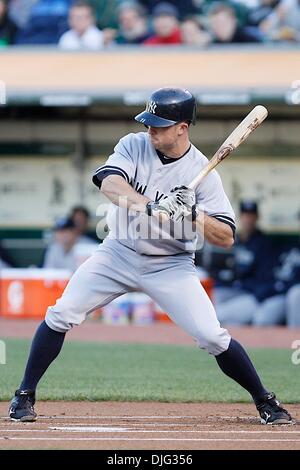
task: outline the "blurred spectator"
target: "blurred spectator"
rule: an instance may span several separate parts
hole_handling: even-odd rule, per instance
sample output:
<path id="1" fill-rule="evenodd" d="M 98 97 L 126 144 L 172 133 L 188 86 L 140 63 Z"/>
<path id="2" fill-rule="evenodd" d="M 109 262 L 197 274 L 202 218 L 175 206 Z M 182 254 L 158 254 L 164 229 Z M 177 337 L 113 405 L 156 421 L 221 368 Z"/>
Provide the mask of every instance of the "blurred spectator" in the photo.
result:
<path id="1" fill-rule="evenodd" d="M 241 27 L 247 24 L 247 19 L 249 12 L 251 8 L 249 3 L 247 1 L 241 0 L 204 0 L 203 5 L 203 15 L 207 16 L 214 3 L 216 5 L 220 4 L 225 5 L 232 8 L 235 12 L 238 24 Z"/>
<path id="2" fill-rule="evenodd" d="M 184 0 L 186 1 L 178 0 L 170 0 L 170 3 L 176 7 L 179 14 L 180 18 L 184 18 L 185 16 L 199 13 L 199 9 L 200 9 L 202 4 L 208 0 Z M 145 6 L 150 14 L 152 14 L 154 9 L 162 0 L 141 0 L 138 2 Z"/>
<path id="3" fill-rule="evenodd" d="M 181 24 L 181 31 L 183 43 L 188 45 L 197 46 L 207 46 L 211 41 L 211 35 L 204 30 L 200 25 L 197 19 L 193 17 L 186 18 Z"/>
<path id="4" fill-rule="evenodd" d="M 274 276 L 273 291 L 272 295 L 263 302 L 255 312 L 253 323 L 257 326 L 267 326 L 286 323 L 290 327 L 300 327 L 300 237 L 298 243 L 291 246 L 281 253 L 278 264 L 274 270 Z"/>
<path id="5" fill-rule="evenodd" d="M 95 13 L 96 18 L 97 22 L 97 26 L 102 30 L 108 28 L 112 28 L 116 29 L 118 27 L 117 14 L 117 8 L 121 0 L 91 0 L 89 2 L 92 6 Z"/>
<path id="6" fill-rule="evenodd" d="M 162 2 L 157 5 L 153 10 L 152 14 L 153 18 L 153 23 L 154 35 L 145 41 L 144 44 L 151 45 L 165 45 L 178 44 L 182 43 L 181 33 L 178 20 L 179 14 L 177 8 L 171 4 L 167 2 Z"/>
<path id="7" fill-rule="evenodd" d="M 38 0 L 9 0 L 8 4 L 9 16 L 21 30 L 27 27 L 33 5 L 37 3 Z"/>
<path id="8" fill-rule="evenodd" d="M 54 228 L 54 242 L 51 243 L 46 252 L 43 267 L 45 268 L 62 269 L 66 269 L 74 272 L 78 266 L 74 248 L 79 239 L 74 222 L 69 218 L 61 218 L 56 224 Z"/>
<path id="9" fill-rule="evenodd" d="M 145 9 L 140 5 L 136 2 L 132 1 L 127 1 L 120 4 L 118 9 L 119 29 L 119 34 L 117 38 L 116 37 L 116 42 L 120 44 L 138 44 L 143 42 L 150 37 L 150 34 L 148 26 L 148 21 Z"/>
<path id="10" fill-rule="evenodd" d="M 71 29 L 63 34 L 59 41 L 59 48 L 66 50 L 98 50 L 102 48 L 104 44 L 103 32 L 98 29 L 95 24 L 96 20 L 92 6 L 87 1 L 76 1 L 71 7 L 69 13 L 69 25 Z"/>
<path id="11" fill-rule="evenodd" d="M 0 0 L 0 46 L 12 44 L 14 43 L 15 36 L 17 31 L 17 27 L 13 20 L 9 18 L 8 13 L 8 4 L 7 0 Z"/>
<path id="12" fill-rule="evenodd" d="M 251 25 L 258 26 L 273 10 L 280 2 L 280 0 L 260 0 L 256 6 L 250 10 L 247 20 L 248 24 Z"/>
<path id="13" fill-rule="evenodd" d="M 218 3 L 213 3 L 208 12 L 208 24 L 213 36 L 213 42 L 221 44 L 236 43 L 243 43 L 260 42 L 263 40 L 263 36 L 257 27 L 249 26 L 239 27 L 237 16 L 235 10 L 227 4 L 223 2 L 216 2 Z"/>
<path id="14" fill-rule="evenodd" d="M 232 0 L 232 3 L 241 4 L 242 4 L 249 8 L 250 9 L 258 7 L 264 0 Z"/>
<path id="15" fill-rule="evenodd" d="M 73 221 L 78 237 L 78 241 L 81 243 L 94 243 L 96 242 L 92 238 L 87 235 L 89 227 L 89 223 L 90 215 L 88 209 L 83 206 L 75 206 L 72 210 L 70 215 L 70 219 Z"/>
<path id="16" fill-rule="evenodd" d="M 242 4 L 246 6 L 246 7 L 250 9 L 258 7 L 263 0 L 231 0 L 232 2 L 233 3 Z"/>
<path id="17" fill-rule="evenodd" d="M 19 44 L 57 44 L 60 37 L 67 29 L 67 18 L 69 6 L 72 2 L 72 0 L 38 0 L 32 7 L 29 19 L 27 24 L 17 35 L 16 42 Z"/>
<path id="18" fill-rule="evenodd" d="M 289 41 L 300 41 L 300 0 L 281 0 L 279 4 L 269 16 L 260 24 L 260 28 L 263 32 L 270 40 Z"/>
<path id="19" fill-rule="evenodd" d="M 224 324 L 239 325 L 251 323 L 255 311 L 260 301 L 268 297 L 272 289 L 272 268 L 273 256 L 272 245 L 266 236 L 259 230 L 257 226 L 259 214 L 257 204 L 252 201 L 243 201 L 240 206 L 240 229 L 233 248 L 234 260 L 234 266 L 232 272 L 232 278 L 230 283 L 223 281 L 221 276 L 216 279 L 216 286 L 214 294 L 217 315 L 220 322 Z"/>

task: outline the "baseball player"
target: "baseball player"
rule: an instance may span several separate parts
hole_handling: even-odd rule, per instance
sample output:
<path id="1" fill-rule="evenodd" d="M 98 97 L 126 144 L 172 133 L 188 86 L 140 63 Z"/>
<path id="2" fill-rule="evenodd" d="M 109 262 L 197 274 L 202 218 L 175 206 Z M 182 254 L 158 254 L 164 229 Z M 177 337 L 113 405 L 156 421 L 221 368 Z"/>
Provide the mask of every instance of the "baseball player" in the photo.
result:
<path id="1" fill-rule="evenodd" d="M 189 141 L 189 128 L 196 120 L 196 100 L 189 91 L 179 88 L 161 88 L 151 95 L 145 110 L 134 118 L 148 129 L 144 132 L 132 133 L 122 138 L 105 164 L 94 173 L 93 181 L 113 204 L 108 216 L 109 234 L 97 250 L 74 274 L 60 299 L 48 309 L 45 319 L 39 327 L 33 340 L 24 376 L 20 386 L 10 404 L 9 415 L 15 421 L 34 421 L 37 415 L 34 410 L 35 392 L 38 382 L 60 351 L 67 331 L 75 325 L 80 325 L 90 313 L 128 291 L 141 291 L 149 295 L 168 313 L 172 320 L 194 338 L 200 348 L 215 356 L 221 370 L 247 390 L 252 397 L 263 424 L 292 424 L 293 420 L 289 413 L 281 407 L 274 394 L 265 389 L 246 351 L 219 323 L 213 305 L 199 281 L 193 261 L 198 235 L 203 235 L 209 242 L 226 248 L 233 244 L 235 228 L 234 214 L 217 172 L 212 170 L 195 191 L 186 188 L 207 162 L 206 157 Z"/>

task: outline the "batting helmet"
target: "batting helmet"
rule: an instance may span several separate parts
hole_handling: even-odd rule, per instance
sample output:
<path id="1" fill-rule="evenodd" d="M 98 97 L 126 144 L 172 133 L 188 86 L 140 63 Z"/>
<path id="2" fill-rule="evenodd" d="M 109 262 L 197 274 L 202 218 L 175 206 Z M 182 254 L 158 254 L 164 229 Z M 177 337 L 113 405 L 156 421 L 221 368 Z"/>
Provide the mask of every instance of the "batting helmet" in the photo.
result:
<path id="1" fill-rule="evenodd" d="M 152 93 L 146 105 L 146 110 L 136 116 L 135 120 L 142 123 L 147 126 L 158 127 L 167 127 L 184 121 L 188 121 L 195 125 L 196 117 L 196 101 L 193 95 L 188 90 L 180 88 L 161 88 Z"/>

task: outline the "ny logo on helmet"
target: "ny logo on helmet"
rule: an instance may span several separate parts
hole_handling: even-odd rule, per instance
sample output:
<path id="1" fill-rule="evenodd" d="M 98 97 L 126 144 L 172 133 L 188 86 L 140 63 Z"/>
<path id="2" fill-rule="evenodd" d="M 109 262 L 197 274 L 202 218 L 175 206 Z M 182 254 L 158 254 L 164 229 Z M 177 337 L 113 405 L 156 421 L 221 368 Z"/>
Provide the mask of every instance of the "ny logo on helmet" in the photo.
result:
<path id="1" fill-rule="evenodd" d="M 147 112 L 151 112 L 149 113 L 155 114 L 155 111 L 157 107 L 157 104 L 153 101 L 148 101 L 147 103 L 146 110 Z"/>

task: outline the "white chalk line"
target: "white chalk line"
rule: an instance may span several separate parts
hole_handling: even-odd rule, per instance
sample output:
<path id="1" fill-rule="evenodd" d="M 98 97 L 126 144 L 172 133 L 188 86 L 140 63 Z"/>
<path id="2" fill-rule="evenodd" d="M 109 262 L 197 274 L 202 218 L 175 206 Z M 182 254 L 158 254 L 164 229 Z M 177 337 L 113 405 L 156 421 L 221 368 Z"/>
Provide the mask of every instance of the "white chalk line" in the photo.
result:
<path id="1" fill-rule="evenodd" d="M 186 424 L 182 423 L 183 424 L 175 423 L 137 423 L 131 422 L 129 423 L 120 423 L 123 425 L 130 426 L 131 428 L 136 426 L 143 427 L 167 427 L 165 426 L 172 427 L 184 427 L 182 428 L 191 427 L 212 427 L 216 424 L 189 424 L 191 423 Z M 70 423 L 65 423 L 71 426 L 77 426 L 75 425 L 89 427 L 101 426 L 105 427 L 110 425 L 106 423 L 94 423 L 92 424 L 76 422 Z M 32 425 L 36 427 L 40 425 L 46 424 L 39 420 L 33 423 L 31 422 L 26 422 L 20 423 L 24 426 L 28 426 Z M 20 424 L 19 422 L 13 422 L 8 420 L 8 421 L 12 427 Z"/>
<path id="2" fill-rule="evenodd" d="M 9 440 L 32 441 L 136 441 L 182 441 L 195 441 L 193 442 L 209 441 L 216 442 L 214 441 L 241 442 L 279 442 L 283 443 L 288 442 L 300 442 L 300 439 L 266 439 L 240 438 L 236 439 L 228 438 L 139 438 L 97 437 L 86 437 L 82 438 L 70 437 L 71 438 L 65 437 L 27 437 L 13 437 L 9 438 L 0 436 L 0 440 L 4 440 L 9 441 Z"/>
<path id="3" fill-rule="evenodd" d="M 222 420 L 249 420 L 258 419 L 257 416 L 224 416 L 218 417 L 190 416 L 131 416 L 103 416 L 99 415 L 95 416 L 80 416 L 58 415 L 53 415 L 49 416 L 39 415 L 39 419 L 84 419 L 88 420 L 89 419 L 106 419 L 110 420 L 114 419 L 129 420 L 152 419 L 184 419 L 211 420 L 215 421 Z M 2 416 L 0 419 L 8 419 L 8 416 Z"/>
<path id="4" fill-rule="evenodd" d="M 118 428 L 102 427 L 84 427 L 69 426 L 67 427 L 50 427 L 47 429 L 14 429 L 10 428 L 0 429 L 1 433 L 11 432 L 20 433 L 49 433 L 65 431 L 66 432 L 83 432 L 89 433 L 98 432 L 103 433 L 107 432 L 116 433 L 153 433 L 157 434 L 166 433 L 178 433 L 182 434 L 191 433 L 218 434 L 265 434 L 263 435 L 270 434 L 300 434 L 300 430 L 298 431 L 277 430 L 273 429 L 259 430 L 157 430 L 155 429 L 151 430 Z"/>

